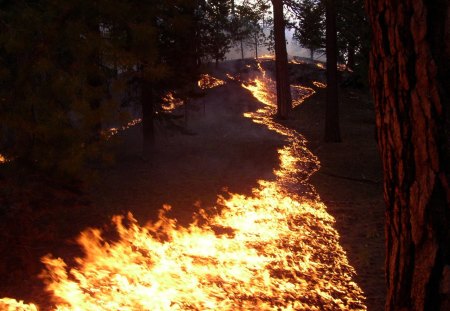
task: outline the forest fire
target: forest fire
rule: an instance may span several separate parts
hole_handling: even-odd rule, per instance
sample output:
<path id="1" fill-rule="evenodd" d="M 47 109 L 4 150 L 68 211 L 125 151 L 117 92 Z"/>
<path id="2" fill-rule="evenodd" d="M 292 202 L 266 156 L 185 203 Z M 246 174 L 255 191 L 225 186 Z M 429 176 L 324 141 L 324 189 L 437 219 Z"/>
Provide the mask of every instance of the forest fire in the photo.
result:
<path id="1" fill-rule="evenodd" d="M 176 97 L 173 92 L 168 92 L 163 98 L 163 103 L 162 108 L 163 110 L 168 112 L 172 111 L 181 106 L 185 103 L 184 102 L 181 98 Z"/>
<path id="2" fill-rule="evenodd" d="M 313 83 L 312 81 L 313 85 L 319 88 L 326 88 L 326 84 L 318 81 L 313 81 Z"/>
<path id="3" fill-rule="evenodd" d="M 271 54 L 266 54 L 259 56 L 258 59 L 265 60 L 273 60 L 275 59 L 275 55 Z"/>
<path id="4" fill-rule="evenodd" d="M 202 89 L 209 89 L 220 86 L 225 84 L 225 81 L 215 78 L 208 74 L 202 74 L 199 81 L 198 82 L 198 86 Z"/>
<path id="5" fill-rule="evenodd" d="M 287 144 L 279 150 L 280 166 L 274 171 L 276 179 L 271 181 L 261 180 L 251 196 L 228 192 L 227 198 L 219 197 L 217 207 L 210 210 L 200 210 L 193 223 L 187 227 L 178 226 L 176 220 L 165 216 L 171 207 L 167 205 L 160 211 L 158 222 L 140 226 L 130 213 L 126 216 L 115 216 L 112 221 L 119 237 L 115 242 L 106 242 L 100 229 L 89 229 L 81 233 L 77 241 L 84 251 L 84 257 L 76 259 L 76 267 L 70 267 L 61 259 L 49 255 L 41 259 L 47 268 L 41 275 L 53 297 L 53 310 L 297 310 L 366 310 L 361 289 L 351 280 L 355 273 L 338 241 L 339 235 L 333 227 L 334 221 L 308 181 L 309 176 L 319 168 L 318 161 L 305 146 L 305 139 L 295 131 L 281 125 L 272 119 L 275 108 L 270 79 L 264 76 L 243 86 L 264 104 L 262 108 L 245 116 L 284 136 Z M 23 303 L 4 298 L 0 303 L 12 308 Z M 298 87 L 299 93 L 309 97 L 311 89 Z M 23 305 L 23 310 L 38 310 L 35 305 Z"/>
<path id="6" fill-rule="evenodd" d="M 322 63 L 317 63 L 316 66 L 321 69 L 325 69 L 326 68 L 324 64 Z"/>
<path id="7" fill-rule="evenodd" d="M 121 131 L 123 131 L 132 127 L 142 122 L 142 120 L 141 118 L 137 118 L 132 120 L 126 124 L 120 127 L 119 128 L 115 127 L 110 128 L 102 133 L 103 135 L 106 139 L 110 139 L 112 136 L 116 135 Z"/>
<path id="8" fill-rule="evenodd" d="M 6 163 L 7 161 L 7 160 L 1 153 L 0 155 L 0 164 Z"/>

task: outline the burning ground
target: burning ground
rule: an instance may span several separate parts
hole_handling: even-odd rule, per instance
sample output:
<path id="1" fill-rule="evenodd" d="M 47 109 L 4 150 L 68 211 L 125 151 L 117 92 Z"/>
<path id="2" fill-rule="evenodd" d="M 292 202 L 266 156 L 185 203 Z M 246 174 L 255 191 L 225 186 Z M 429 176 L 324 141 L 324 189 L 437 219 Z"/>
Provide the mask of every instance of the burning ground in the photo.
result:
<path id="1" fill-rule="evenodd" d="M 133 212 L 113 217 L 115 239 L 107 239 L 99 229 L 87 229 L 77 239 L 85 253 L 67 266 L 67 260 L 50 255 L 43 258 L 46 268 L 42 275 L 52 296 L 50 309 L 63 310 L 295 310 L 364 310 L 363 293 L 354 281 L 354 273 L 339 242 L 338 232 L 334 228 L 334 220 L 307 179 L 319 168 L 319 161 L 306 147 L 306 141 L 299 133 L 272 120 L 274 108 L 270 90 L 270 79 L 256 66 L 238 79 L 228 79 L 227 85 L 209 90 L 206 97 L 187 105 L 189 136 L 161 130 L 153 157 L 144 163 L 135 156 L 139 153 L 137 128 L 130 129 L 124 137 L 128 144 L 117 169 L 104 175 L 105 184 L 93 189 L 96 209 L 113 215 L 124 209 Z M 296 87 L 296 98 L 309 96 L 313 89 Z M 226 80 L 225 73 L 238 74 L 227 67 L 224 72 L 215 74 Z M 155 212 L 163 203 L 168 204 L 159 214 Z M 153 220 L 146 225 L 140 225 L 149 219 Z"/>

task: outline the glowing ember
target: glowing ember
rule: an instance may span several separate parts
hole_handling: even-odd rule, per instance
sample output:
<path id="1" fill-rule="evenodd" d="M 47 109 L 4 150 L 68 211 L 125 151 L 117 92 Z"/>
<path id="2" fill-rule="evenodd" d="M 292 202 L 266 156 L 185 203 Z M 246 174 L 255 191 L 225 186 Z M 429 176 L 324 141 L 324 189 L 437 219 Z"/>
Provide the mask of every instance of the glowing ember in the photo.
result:
<path id="1" fill-rule="evenodd" d="M 207 74 L 202 74 L 200 79 L 198 82 L 198 86 L 202 89 L 208 89 L 220 86 L 225 84 L 225 81 L 215 78 Z"/>
<path id="2" fill-rule="evenodd" d="M 6 158 L 1 154 L 0 155 L 0 164 L 2 164 L 8 162 Z"/>
<path id="3" fill-rule="evenodd" d="M 177 226 L 176 220 L 168 218 L 165 213 L 171 208 L 166 206 L 161 210 L 158 222 L 140 226 L 132 215 L 114 217 L 113 221 L 119 237 L 116 242 L 107 242 L 99 229 L 89 229 L 80 234 L 78 241 L 85 253 L 84 258 L 76 258 L 77 266 L 70 268 L 61 258 L 43 257 L 47 269 L 41 274 L 54 298 L 55 310 L 272 310 L 366 310 L 361 289 L 352 280 L 355 271 L 348 263 L 345 253 L 339 244 L 339 235 L 333 227 L 334 219 L 326 212 L 326 208 L 308 181 L 310 175 L 319 168 L 318 161 L 305 146 L 305 139 L 295 131 L 283 126 L 272 119 L 275 108 L 270 80 L 263 76 L 245 85 L 263 104 L 260 110 L 244 115 L 285 137 L 286 143 L 279 151 L 280 166 L 274 171 L 276 178 L 270 181 L 261 180 L 251 196 L 230 193 L 228 198 L 219 198 L 217 209 L 201 210 L 192 224 L 188 228 Z"/>
<path id="4" fill-rule="evenodd" d="M 109 129 L 103 132 L 102 135 L 107 139 L 111 138 L 112 136 L 116 135 L 121 131 L 123 131 L 132 127 L 142 122 L 142 120 L 140 117 L 129 122 L 125 125 L 119 128 L 115 128 L 115 127 Z"/>
<path id="5" fill-rule="evenodd" d="M 288 62 L 291 64 L 304 64 L 307 62 L 299 60 L 295 58 L 292 59 Z"/>
<path id="6" fill-rule="evenodd" d="M 162 98 L 163 102 L 162 109 L 165 111 L 172 111 L 181 106 L 185 103 L 184 102 L 182 99 L 176 97 L 173 92 L 169 92 Z"/>
<path id="7" fill-rule="evenodd" d="M 321 69 L 325 69 L 325 65 L 322 63 L 316 63 L 316 66 Z"/>
<path id="8" fill-rule="evenodd" d="M 266 54 L 259 56 L 259 59 L 266 60 L 273 60 L 275 59 L 275 55 L 271 54 Z"/>
<path id="9" fill-rule="evenodd" d="M 312 81 L 313 85 L 319 88 L 326 88 L 326 84 L 322 83 L 318 81 L 313 81 L 313 83 Z"/>

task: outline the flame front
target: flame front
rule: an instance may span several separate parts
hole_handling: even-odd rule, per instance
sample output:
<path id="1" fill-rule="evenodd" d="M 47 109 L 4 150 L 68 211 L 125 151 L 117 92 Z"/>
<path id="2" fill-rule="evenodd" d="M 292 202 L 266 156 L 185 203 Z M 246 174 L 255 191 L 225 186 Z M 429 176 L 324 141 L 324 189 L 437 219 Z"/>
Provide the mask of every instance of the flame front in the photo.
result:
<path id="1" fill-rule="evenodd" d="M 1 153 L 0 155 L 0 164 L 6 163 L 7 161 L 7 160 Z"/>
<path id="2" fill-rule="evenodd" d="M 317 81 L 313 81 L 313 83 L 312 81 L 313 85 L 319 88 L 326 88 L 327 85 L 321 82 Z"/>
<path id="3" fill-rule="evenodd" d="M 142 120 L 141 118 L 137 118 L 130 121 L 126 124 L 118 128 L 114 127 L 108 129 L 102 132 L 102 134 L 105 139 L 109 139 L 113 136 L 117 135 L 120 132 L 128 129 L 142 122 Z"/>
<path id="4" fill-rule="evenodd" d="M 78 240 L 86 256 L 76 259 L 77 265 L 70 269 L 62 259 L 46 256 L 43 261 L 48 269 L 41 274 L 54 297 L 54 310 L 263 310 L 366 310 L 361 289 L 352 281 L 354 270 L 348 263 L 345 253 L 339 243 L 339 235 L 333 227 L 334 219 L 326 212 L 326 208 L 308 181 L 309 177 L 319 166 L 318 161 L 305 146 L 305 139 L 296 132 L 274 121 L 272 117 L 275 109 L 274 96 L 270 89 L 270 79 L 264 73 L 257 79 L 244 85 L 264 105 L 258 111 L 244 114 L 255 122 L 261 124 L 285 137 L 285 146 L 279 150 L 280 166 L 274 171 L 276 178 L 270 181 L 261 180 L 251 196 L 229 193 L 226 198 L 219 197 L 217 208 L 206 211 L 201 210 L 192 224 L 188 227 L 177 226 L 176 220 L 166 217 L 169 205 L 161 210 L 158 222 L 140 226 L 132 215 L 114 217 L 113 222 L 119 236 L 116 242 L 107 242 L 99 229 L 90 229 L 83 232 Z M 304 91 L 302 96 L 307 96 L 311 93 Z"/>
<path id="5" fill-rule="evenodd" d="M 209 89 L 220 86 L 225 84 L 225 81 L 215 78 L 208 74 L 202 74 L 199 81 L 198 82 L 198 86 L 202 89 Z"/>
<path id="6" fill-rule="evenodd" d="M 174 110 L 179 107 L 181 107 L 184 103 L 184 101 L 180 98 L 176 97 L 173 92 L 168 92 L 162 99 L 163 103 L 162 108 L 164 111 L 170 112 Z"/>

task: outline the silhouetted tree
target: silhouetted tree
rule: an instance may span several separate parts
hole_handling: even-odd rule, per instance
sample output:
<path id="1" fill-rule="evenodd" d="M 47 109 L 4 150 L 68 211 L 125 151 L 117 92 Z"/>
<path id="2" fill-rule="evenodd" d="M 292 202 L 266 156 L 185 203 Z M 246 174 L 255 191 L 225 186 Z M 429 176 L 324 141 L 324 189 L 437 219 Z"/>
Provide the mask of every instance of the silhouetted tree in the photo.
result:
<path id="1" fill-rule="evenodd" d="M 387 258 L 386 262 L 387 292 L 386 310 L 450 310 L 450 249 L 449 126 L 450 55 L 450 7 L 448 1 L 407 0 L 403 1 L 378 0 L 366 2 L 373 34 L 371 54 L 370 77 L 375 103 L 378 143 L 383 163 L 384 175 L 384 195 L 387 206 L 386 215 L 386 242 Z"/>
<path id="2" fill-rule="evenodd" d="M 288 73 L 288 66 L 285 33 L 285 24 L 283 12 L 283 0 L 272 0 L 273 7 L 274 25 L 275 56 L 276 74 L 277 107 L 277 116 L 281 118 L 287 118 L 292 108 L 290 85 Z"/>
<path id="3" fill-rule="evenodd" d="M 327 64 L 326 73 L 327 78 L 326 99 L 325 135 L 325 141 L 330 142 L 341 142 L 339 119 L 338 85 L 337 82 L 337 40 L 336 17 L 336 5 L 335 0 L 325 0 L 326 6 L 326 55 L 327 59 L 326 64 Z"/>
<path id="4" fill-rule="evenodd" d="M 312 0 L 301 0 L 295 10 L 298 23 L 294 25 L 295 32 L 293 38 L 299 42 L 304 47 L 310 50 L 310 58 L 313 59 L 315 51 L 324 47 L 324 40 L 325 42 L 324 33 L 323 10 L 320 2 Z"/>

